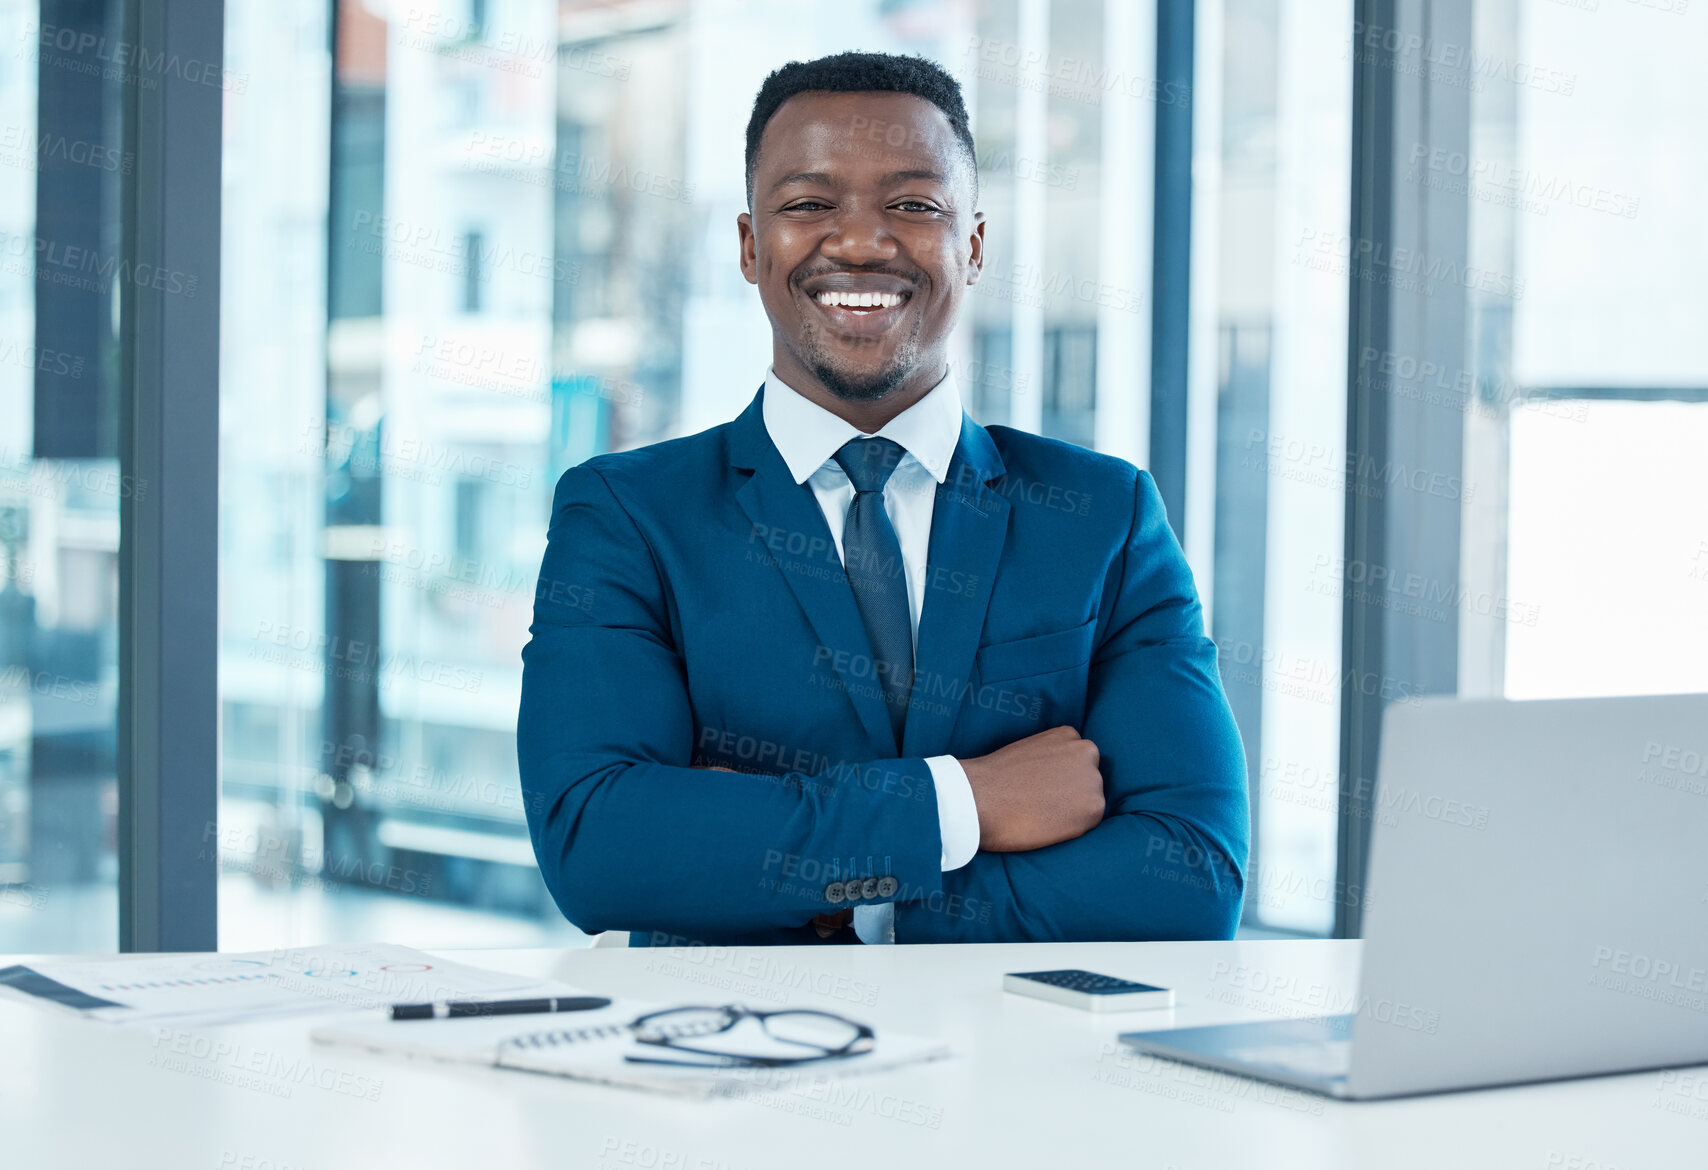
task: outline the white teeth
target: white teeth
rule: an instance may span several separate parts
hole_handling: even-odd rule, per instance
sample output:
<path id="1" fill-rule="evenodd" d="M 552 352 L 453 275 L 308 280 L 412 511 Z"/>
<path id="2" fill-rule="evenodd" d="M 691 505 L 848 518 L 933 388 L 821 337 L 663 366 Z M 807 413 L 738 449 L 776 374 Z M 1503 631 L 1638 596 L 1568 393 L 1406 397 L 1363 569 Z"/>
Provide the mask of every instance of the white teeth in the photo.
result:
<path id="1" fill-rule="evenodd" d="M 825 291 L 816 295 L 815 300 L 822 305 L 867 308 L 878 307 L 889 308 L 900 304 L 904 298 L 901 294 L 877 292 L 851 292 Z"/>

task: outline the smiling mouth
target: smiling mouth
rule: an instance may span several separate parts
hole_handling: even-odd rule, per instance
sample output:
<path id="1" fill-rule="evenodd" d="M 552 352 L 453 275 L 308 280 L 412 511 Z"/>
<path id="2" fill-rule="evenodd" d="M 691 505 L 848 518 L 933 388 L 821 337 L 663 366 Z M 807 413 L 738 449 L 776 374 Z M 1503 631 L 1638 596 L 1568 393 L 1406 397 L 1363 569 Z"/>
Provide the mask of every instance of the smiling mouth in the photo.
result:
<path id="1" fill-rule="evenodd" d="M 818 305 L 827 308 L 840 308 L 859 315 L 864 315 L 898 307 L 909 299 L 909 294 L 881 292 L 848 292 L 827 290 L 817 293 L 813 298 Z"/>
<path id="2" fill-rule="evenodd" d="M 809 295 L 810 299 L 829 326 L 831 333 L 852 344 L 867 344 L 887 335 L 904 319 L 912 294 L 911 290 L 887 291 L 821 289 Z"/>

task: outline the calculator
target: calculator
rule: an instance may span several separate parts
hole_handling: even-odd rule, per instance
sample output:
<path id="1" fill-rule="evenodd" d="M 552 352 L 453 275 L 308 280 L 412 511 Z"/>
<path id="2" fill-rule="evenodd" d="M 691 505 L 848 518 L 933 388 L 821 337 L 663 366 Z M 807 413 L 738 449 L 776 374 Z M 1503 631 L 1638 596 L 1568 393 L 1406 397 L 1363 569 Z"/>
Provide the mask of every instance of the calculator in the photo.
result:
<path id="1" fill-rule="evenodd" d="M 1170 989 L 1078 969 L 1065 969 L 1022 973 L 1004 974 L 1004 990 L 1094 1012 L 1108 1012 L 1173 1007 L 1175 993 Z"/>

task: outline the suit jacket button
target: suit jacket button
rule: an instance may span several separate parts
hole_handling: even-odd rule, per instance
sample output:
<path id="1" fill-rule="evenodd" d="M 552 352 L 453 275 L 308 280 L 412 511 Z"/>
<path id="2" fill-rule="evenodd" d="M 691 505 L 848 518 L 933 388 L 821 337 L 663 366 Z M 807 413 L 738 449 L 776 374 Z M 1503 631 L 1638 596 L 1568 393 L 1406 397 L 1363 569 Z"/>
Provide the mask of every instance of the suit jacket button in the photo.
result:
<path id="1" fill-rule="evenodd" d="M 845 897 L 845 887 L 843 882 L 832 882 L 825 887 L 824 896 L 827 901 L 833 904 L 841 903 Z"/>
<path id="2" fill-rule="evenodd" d="M 846 900 L 850 902 L 861 900 L 863 887 L 860 879 L 848 879 L 844 886 Z"/>
<path id="3" fill-rule="evenodd" d="M 879 898 L 887 899 L 893 897 L 899 889 L 899 881 L 893 876 L 885 876 L 878 879 L 876 893 Z"/>
<path id="4" fill-rule="evenodd" d="M 862 882 L 861 896 L 865 899 L 872 899 L 877 897 L 879 892 L 879 880 L 874 877 L 869 877 Z"/>

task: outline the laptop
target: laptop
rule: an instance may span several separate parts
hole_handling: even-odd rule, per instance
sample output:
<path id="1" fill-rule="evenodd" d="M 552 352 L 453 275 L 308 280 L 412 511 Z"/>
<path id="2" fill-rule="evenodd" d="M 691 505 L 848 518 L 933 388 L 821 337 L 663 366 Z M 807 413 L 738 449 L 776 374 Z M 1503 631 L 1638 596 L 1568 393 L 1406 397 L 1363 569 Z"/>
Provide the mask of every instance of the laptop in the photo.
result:
<path id="1" fill-rule="evenodd" d="M 1347 1099 L 1384 1098 L 1708 1063 L 1708 694 L 1536 701 L 1430 699 L 1389 707 L 1385 713 L 1365 899 L 1363 959 L 1359 983 L 1345 1014 L 1122 1034 L 1121 1040 L 1136 1051 Z"/>

